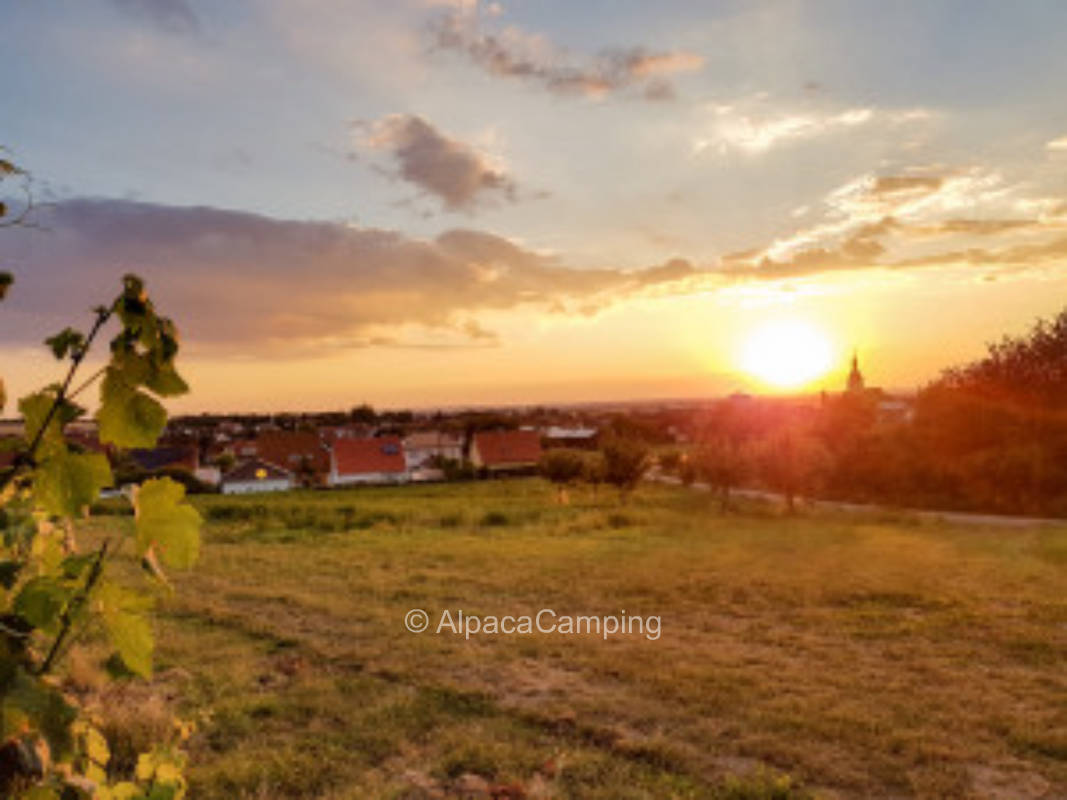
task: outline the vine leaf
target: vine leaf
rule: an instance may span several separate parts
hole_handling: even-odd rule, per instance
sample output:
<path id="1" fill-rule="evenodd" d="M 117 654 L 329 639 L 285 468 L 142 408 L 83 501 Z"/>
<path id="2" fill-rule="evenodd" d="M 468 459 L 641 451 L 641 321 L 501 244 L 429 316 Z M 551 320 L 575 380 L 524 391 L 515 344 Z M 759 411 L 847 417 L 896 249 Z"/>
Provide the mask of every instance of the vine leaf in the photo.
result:
<path id="1" fill-rule="evenodd" d="M 70 589 L 54 579 L 46 577 L 40 577 L 27 582 L 16 597 L 13 606 L 15 612 L 31 625 L 49 634 L 57 633 L 60 625 L 60 616 L 71 595 Z"/>
<path id="2" fill-rule="evenodd" d="M 0 732 L 4 739 L 24 733 L 28 729 L 40 731 L 44 736 L 53 758 L 64 756 L 72 746 L 70 727 L 77 715 L 76 711 L 63 697 L 59 691 L 37 680 L 20 667 L 16 667 L 8 680 L 3 681 L 3 691 L 0 702 L 2 724 Z"/>
<path id="3" fill-rule="evenodd" d="M 63 449 L 52 454 L 34 473 L 34 486 L 37 502 L 49 513 L 65 517 L 81 515 L 98 498 L 100 491 L 113 483 L 112 473 L 106 457 L 99 453 L 72 454 Z"/>
<path id="4" fill-rule="evenodd" d="M 56 359 L 63 359 L 69 354 L 80 355 L 86 343 L 84 334 L 68 327 L 59 333 L 46 339 L 45 344 L 49 346 Z"/>
<path id="5" fill-rule="evenodd" d="M 120 371 L 114 367 L 108 367 L 101 388 L 101 404 L 96 414 L 101 442 L 110 443 L 123 448 L 152 448 L 165 428 L 167 415 L 162 405 L 149 395 L 136 389 L 127 382 Z"/>
<path id="6" fill-rule="evenodd" d="M 167 565 L 178 568 L 191 567 L 199 557 L 201 516 L 197 510 L 184 501 L 185 487 L 169 478 L 156 478 L 144 482 L 134 495 L 135 521 L 138 552 L 143 556 L 151 550 Z"/>
<path id="7" fill-rule="evenodd" d="M 95 604 L 112 644 L 126 667 L 136 674 L 146 678 L 151 676 L 154 641 L 150 625 L 144 614 L 151 606 L 150 599 L 130 592 L 113 583 L 105 582 L 100 585 L 95 594 Z"/>

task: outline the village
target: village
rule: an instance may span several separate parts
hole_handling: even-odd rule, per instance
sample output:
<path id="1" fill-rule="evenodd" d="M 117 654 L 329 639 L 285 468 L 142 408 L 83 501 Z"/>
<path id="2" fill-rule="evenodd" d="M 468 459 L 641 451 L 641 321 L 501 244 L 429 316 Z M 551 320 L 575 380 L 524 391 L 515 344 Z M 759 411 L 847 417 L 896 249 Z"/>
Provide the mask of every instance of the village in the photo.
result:
<path id="1" fill-rule="evenodd" d="M 636 439 L 664 453 L 682 451 L 706 438 L 708 428 L 724 417 L 759 420 L 787 416 L 813 418 L 841 397 L 864 403 L 879 422 L 908 422 L 913 412 L 913 398 L 867 386 L 854 355 L 843 391 L 790 397 L 756 396 L 741 393 L 700 400 L 671 400 L 558 407 L 520 407 L 442 411 L 376 411 L 366 403 L 345 412 L 178 416 L 171 420 L 155 448 L 120 451 L 100 444 L 95 421 L 89 417 L 73 421 L 65 430 L 70 445 L 83 451 L 105 453 L 112 465 L 117 484 L 104 494 L 115 494 L 150 477 L 166 475 L 182 482 L 191 493 L 244 494 L 282 492 L 299 488 L 324 489 L 361 485 L 391 485 L 534 475 L 545 452 L 557 448 L 594 452 L 607 435 Z M 15 449 L 3 449 L 5 440 L 16 446 L 23 434 L 22 420 L 0 420 L 0 467 L 11 461 Z"/>

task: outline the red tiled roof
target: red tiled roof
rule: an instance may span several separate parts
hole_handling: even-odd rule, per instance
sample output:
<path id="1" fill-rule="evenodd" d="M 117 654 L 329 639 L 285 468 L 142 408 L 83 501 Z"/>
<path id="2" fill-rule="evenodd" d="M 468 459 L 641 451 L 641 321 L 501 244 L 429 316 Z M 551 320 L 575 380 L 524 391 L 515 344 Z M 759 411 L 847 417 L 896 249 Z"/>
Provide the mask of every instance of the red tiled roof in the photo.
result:
<path id="1" fill-rule="evenodd" d="M 404 471 L 406 466 L 400 438 L 395 436 L 362 439 L 340 438 L 333 443 L 333 460 L 338 475 L 347 475 L 373 473 L 399 473 Z"/>
<path id="2" fill-rule="evenodd" d="M 539 434 L 535 431 L 513 430 L 511 431 L 475 432 L 473 444 L 485 466 L 511 465 L 535 463 L 540 459 L 542 452 Z"/>
<path id="3" fill-rule="evenodd" d="M 263 432 L 256 440 L 256 456 L 288 470 L 299 471 L 305 463 L 314 473 L 324 474 L 329 471 L 329 454 L 315 432 Z"/>
<path id="4" fill-rule="evenodd" d="M 244 482 L 264 480 L 292 479 L 292 473 L 273 464 L 258 458 L 251 458 L 237 465 L 222 477 L 222 483 Z"/>

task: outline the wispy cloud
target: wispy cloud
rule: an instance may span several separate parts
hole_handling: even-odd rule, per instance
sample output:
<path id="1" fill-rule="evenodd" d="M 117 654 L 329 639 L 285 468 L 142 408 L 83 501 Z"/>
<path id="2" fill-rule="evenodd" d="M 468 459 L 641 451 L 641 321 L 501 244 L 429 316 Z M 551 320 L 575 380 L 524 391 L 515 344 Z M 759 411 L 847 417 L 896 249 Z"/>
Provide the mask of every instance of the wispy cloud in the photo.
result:
<path id="1" fill-rule="evenodd" d="M 734 103 L 709 106 L 710 121 L 693 136 L 692 151 L 697 154 L 708 152 L 726 154 L 735 151 L 751 154 L 760 154 L 777 147 L 877 125 L 895 126 L 929 120 L 932 112 L 920 108 L 896 110 L 867 107 L 853 107 L 833 110 L 813 109 L 793 111 L 773 108 L 763 94 Z"/>
<path id="2" fill-rule="evenodd" d="M 676 91 L 670 76 L 701 69 L 705 59 L 698 54 L 683 50 L 660 52 L 637 46 L 605 50 L 593 56 L 577 57 L 540 36 L 510 25 L 498 31 L 484 30 L 477 4 L 466 4 L 439 16 L 431 27 L 432 42 L 437 49 L 460 53 L 491 75 L 521 80 L 537 85 L 553 93 L 597 98 L 619 93 L 631 93 L 649 100 L 663 101 L 674 98 Z"/>
<path id="3" fill-rule="evenodd" d="M 999 171 L 978 167 L 955 169 L 925 167 L 899 174 L 861 176 L 831 191 L 823 200 L 821 220 L 761 247 L 725 257 L 722 264 L 725 274 L 755 277 L 792 277 L 848 268 L 938 266 L 953 263 L 976 265 L 985 264 L 1042 265 L 1064 254 L 1067 205 L 1062 198 L 1033 194 L 1031 185 L 1025 182 L 1010 183 Z"/>
<path id="4" fill-rule="evenodd" d="M 198 34 L 201 30 L 201 24 L 198 17 L 186 0 L 113 0 L 116 7 L 124 13 L 138 20 L 149 23 L 164 32 L 178 34 Z"/>
<path id="5" fill-rule="evenodd" d="M 470 211 L 489 197 L 511 201 L 516 200 L 516 185 L 503 167 L 493 163 L 489 157 L 462 141 L 446 136 L 421 117 L 409 114 L 393 114 L 376 121 L 355 123 L 359 145 L 364 148 L 389 152 L 395 165 L 394 174 L 440 200 L 444 209 L 450 211 Z"/>
<path id="6" fill-rule="evenodd" d="M 1049 141 L 1046 145 L 1047 149 L 1055 151 L 1067 151 L 1067 135 Z"/>

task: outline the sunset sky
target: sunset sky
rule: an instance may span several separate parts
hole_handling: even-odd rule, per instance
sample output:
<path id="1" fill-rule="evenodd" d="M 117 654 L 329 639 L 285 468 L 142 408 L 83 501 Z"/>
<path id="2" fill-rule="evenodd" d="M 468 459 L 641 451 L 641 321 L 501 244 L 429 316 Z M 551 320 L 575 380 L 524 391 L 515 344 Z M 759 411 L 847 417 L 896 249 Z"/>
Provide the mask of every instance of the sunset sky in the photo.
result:
<path id="1" fill-rule="evenodd" d="M 361 402 L 393 407 L 676 397 L 771 389 L 745 362 L 768 329 L 808 331 L 833 365 L 801 388 L 839 388 L 855 348 L 870 382 L 904 390 L 1065 306 L 1067 292 L 1067 2 L 773 2 L 370 0 L 1 0 L 0 145 L 34 176 L 38 228 L 0 230 L 0 268 L 14 272 L 17 283 L 0 310 L 0 370 L 13 397 L 57 376 L 39 341 L 117 290 L 121 273 L 135 270 L 183 332 L 183 369 L 194 392 L 171 407 L 184 411 L 346 408 Z"/>

